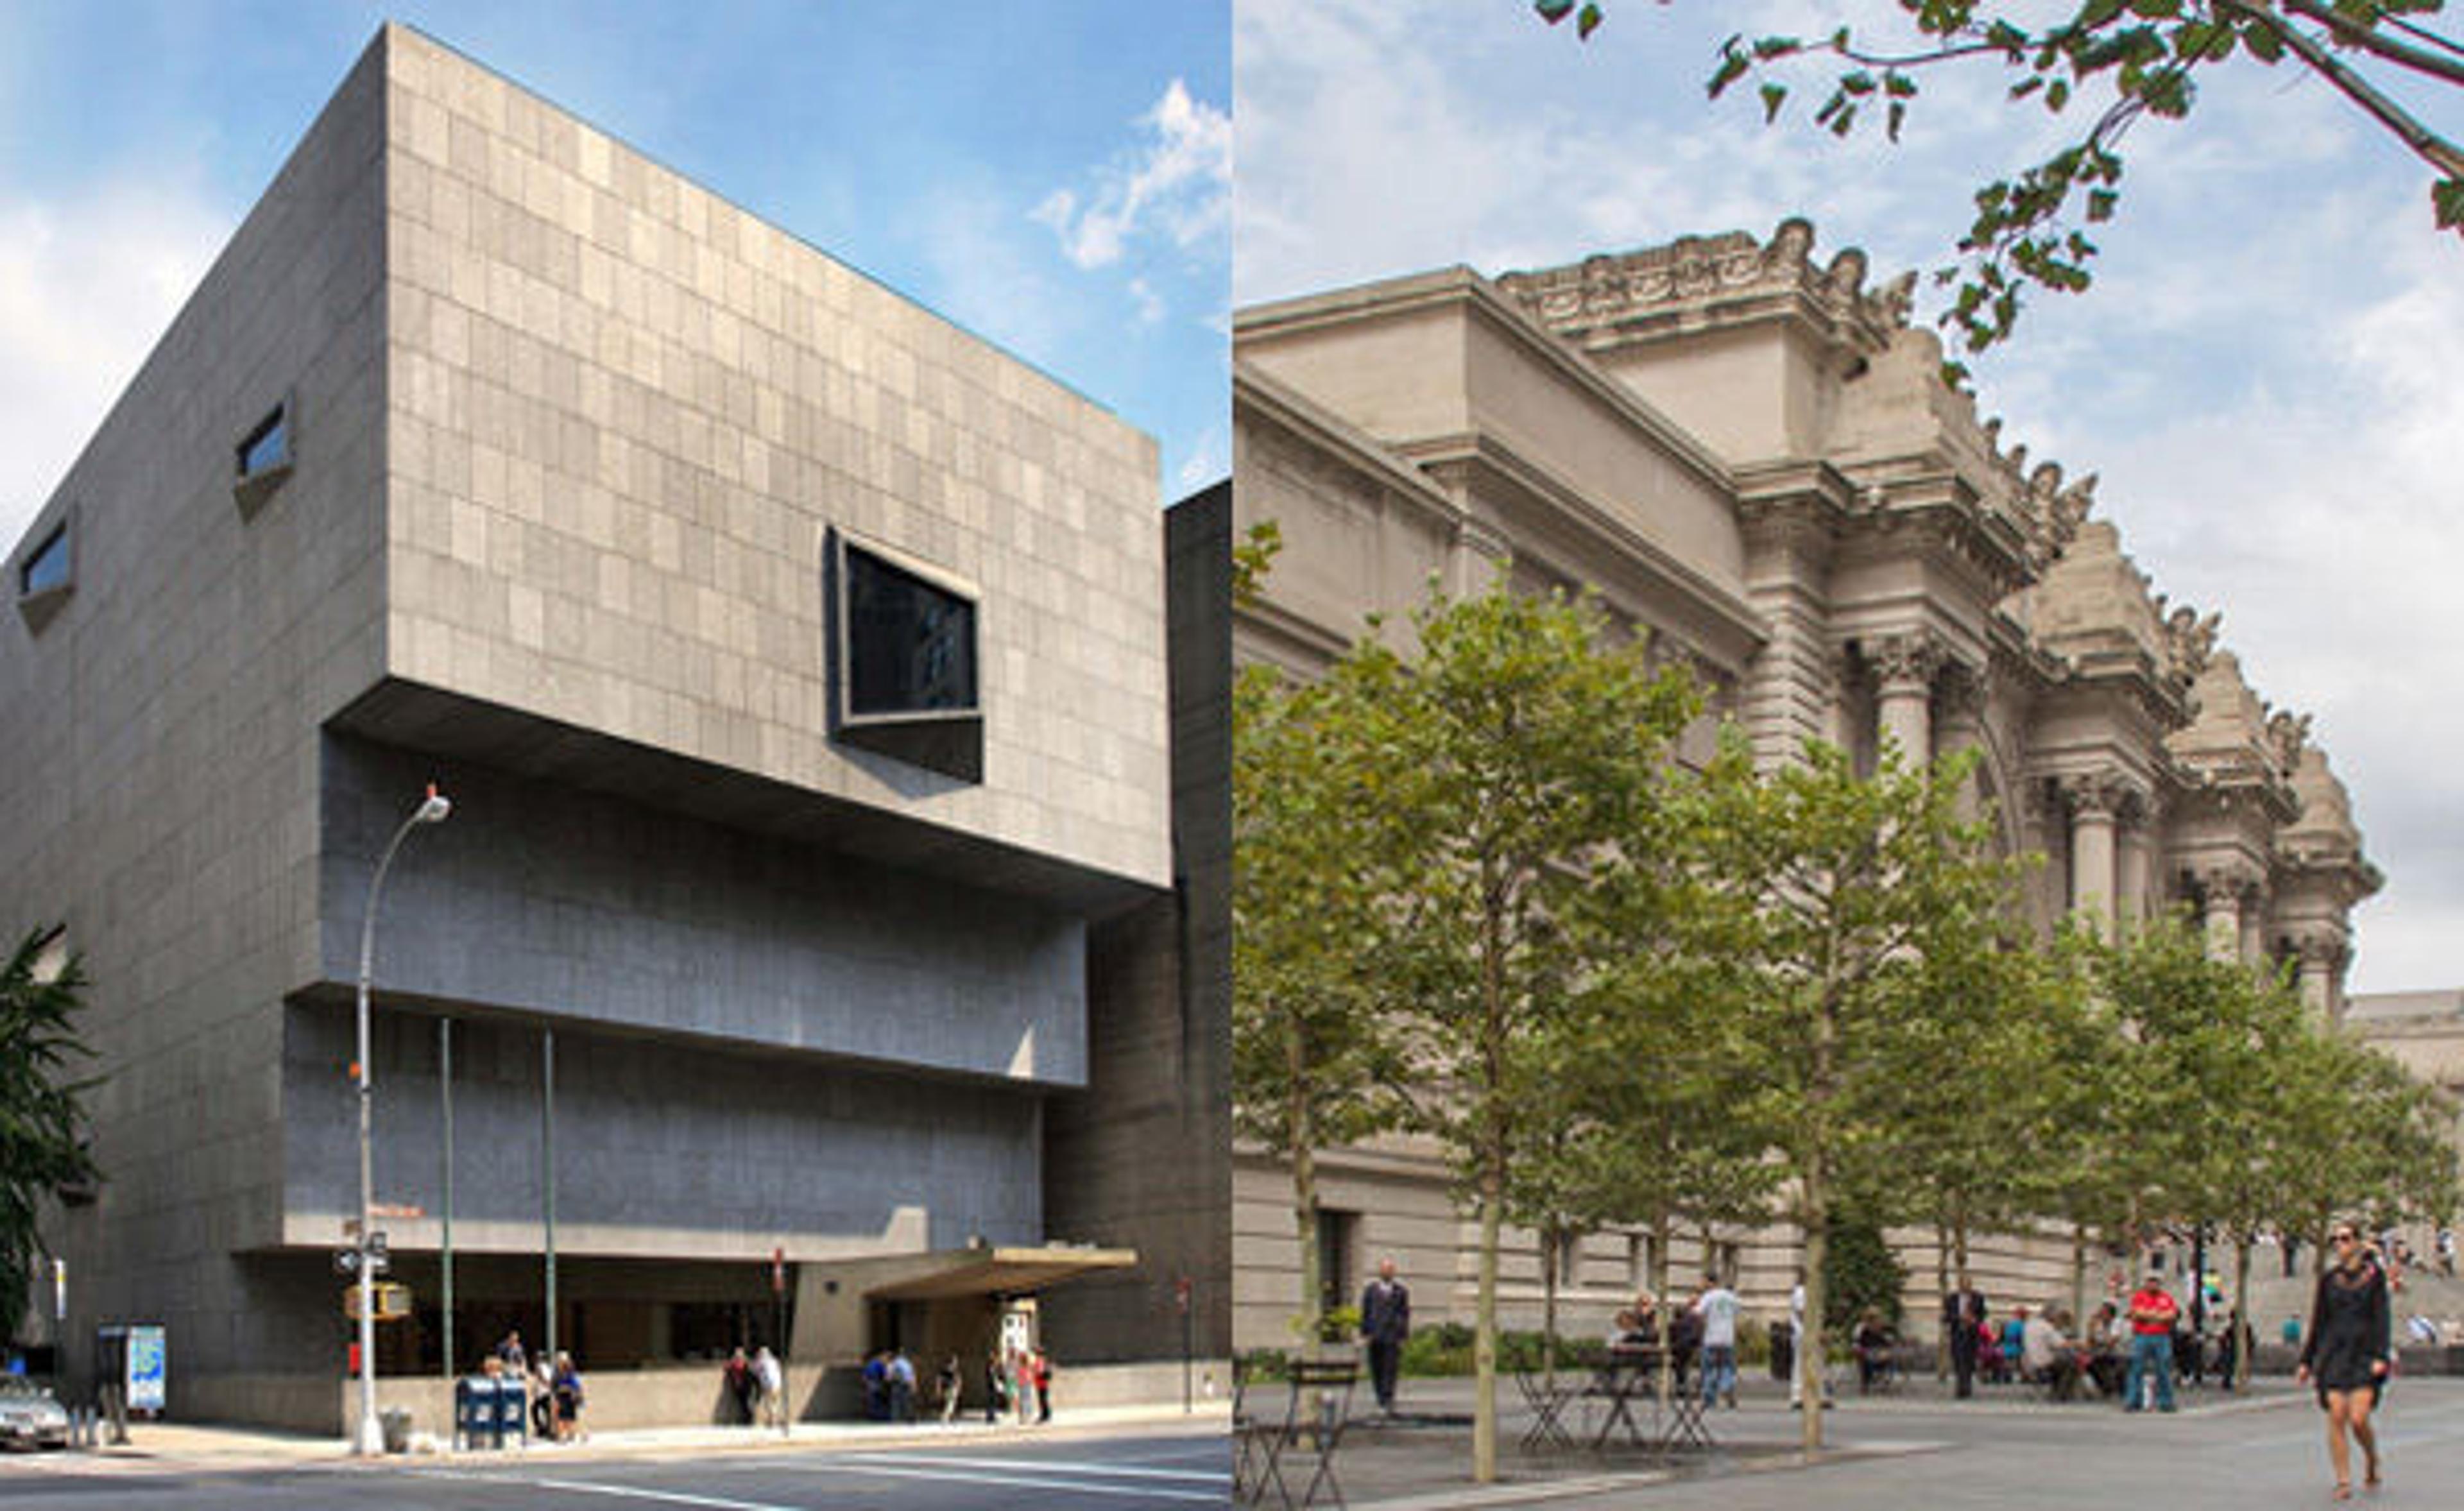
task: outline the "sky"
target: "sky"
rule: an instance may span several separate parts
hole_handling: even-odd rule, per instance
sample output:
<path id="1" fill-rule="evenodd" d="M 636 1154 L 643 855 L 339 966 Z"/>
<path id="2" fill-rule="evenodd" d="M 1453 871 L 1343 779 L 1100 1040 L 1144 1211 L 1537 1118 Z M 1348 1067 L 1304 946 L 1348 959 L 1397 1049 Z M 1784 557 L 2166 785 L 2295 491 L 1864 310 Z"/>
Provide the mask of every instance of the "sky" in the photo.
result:
<path id="1" fill-rule="evenodd" d="M 2464 702 L 2450 688 L 2464 648 L 2464 242 L 2431 230 L 2427 170 L 2319 83 L 2284 71 L 2236 69 L 2183 122 L 2143 121 L 2131 134 L 2121 213 L 2101 230 L 2096 288 L 2083 296 L 2036 298 L 2013 344 L 1972 363 L 1982 412 L 2004 416 L 2003 441 L 2100 478 L 2097 512 L 2173 602 L 2223 611 L 2222 639 L 2262 698 L 2302 713 L 2346 784 L 2386 890 L 2357 909 L 2356 992 L 2464 987 Z M 1869 252 L 1874 281 L 1947 263 L 1979 185 L 2041 158 L 2061 122 L 2005 106 L 1989 74 L 1928 75 L 1898 148 L 1875 135 L 1838 143 L 1810 125 L 1816 77 L 1769 130 L 1749 86 L 1713 105 L 1703 90 L 1727 34 L 1824 33 L 1842 20 L 1897 14 L 1890 4 L 1771 0 L 1616 0 L 1590 44 L 1539 23 L 1521 0 L 1387 0 L 1375 5 L 1240 0 L 1235 18 L 1236 305 L 1461 263 L 1490 274 L 1736 229 L 1762 238 L 1792 213 L 1813 219 L 1819 261 L 1853 244 Z"/>
<path id="2" fill-rule="evenodd" d="M 841 0 L 727 0 L 633 5 L 561 0 L 365 4 L 351 0 L 0 0 L 0 550 L 11 548 L 317 113 L 387 18 L 416 27 L 691 178 L 1027 361 L 1159 439 L 1163 502 L 1228 474 L 1229 0 L 1179 0 L 1135 10 L 1106 0 L 946 0 L 930 7 Z"/>

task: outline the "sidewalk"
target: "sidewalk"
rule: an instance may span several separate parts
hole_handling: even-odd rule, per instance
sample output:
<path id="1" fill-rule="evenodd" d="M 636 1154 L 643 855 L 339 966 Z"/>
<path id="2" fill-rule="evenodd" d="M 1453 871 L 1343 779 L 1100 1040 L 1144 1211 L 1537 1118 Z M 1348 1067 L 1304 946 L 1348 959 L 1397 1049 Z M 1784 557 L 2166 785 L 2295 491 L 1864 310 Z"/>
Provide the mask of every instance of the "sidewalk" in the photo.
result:
<path id="1" fill-rule="evenodd" d="M 1228 1404 L 1201 1401 L 1187 1414 L 1177 1403 L 1162 1406 L 1090 1408 L 1057 1416 L 1051 1424 L 1023 1428 L 1012 1421 L 987 1426 L 979 1414 L 944 1426 L 936 1421 L 893 1425 L 860 1422 L 797 1423 L 789 1432 L 713 1425 L 598 1433 L 581 1441 L 560 1444 L 532 1440 L 526 1448 L 436 1452 L 362 1460 L 353 1456 L 347 1439 L 231 1425 L 132 1422 L 128 1444 L 46 1456 L 54 1464 L 201 1472 L 319 1466 L 349 1469 L 383 1465 L 580 1462 L 631 1458 L 697 1458 L 718 1454 L 860 1451 L 1167 1433 L 1223 1433 L 1228 1426 Z"/>
<path id="2" fill-rule="evenodd" d="M 1740 1408 L 1708 1413 L 1717 1448 L 1661 1456 L 1617 1443 L 1601 1452 L 1590 1446 L 1601 1416 L 1569 1416 L 1567 1426 L 1581 1446 L 1525 1453 L 1518 1444 L 1530 1419 L 1510 1380 L 1500 1380 L 1499 1480 L 1484 1488 L 1468 1483 L 1473 1384 L 1469 1379 L 1405 1379 L 1398 1392 L 1400 1414 L 1393 1419 L 1356 1411 L 1335 1468 L 1350 1503 L 1384 1511 L 1463 1506 L 1509 1506 L 1596 1497 L 1678 1481 L 1806 1469 L 1935 1453 L 1969 1445 L 2026 1419 L 2049 1424 L 2139 1423 L 2108 1399 L 2053 1404 L 2040 1389 L 1981 1385 L 1971 1399 L 1954 1400 L 1949 1385 L 1923 1375 L 1905 1381 L 1894 1394 L 1859 1397 L 1850 1387 L 1824 1414 L 1824 1450 L 1810 1462 L 1801 1448 L 1802 1416 L 1787 1404 L 1786 1387 L 1768 1378 L 1740 1382 Z M 2229 1393 L 2212 1387 L 2178 1391 L 2179 1412 L 2167 1421 L 2225 1417 L 2310 1402 L 2310 1394 L 2283 1376 L 2255 1380 L 2254 1390 Z"/>

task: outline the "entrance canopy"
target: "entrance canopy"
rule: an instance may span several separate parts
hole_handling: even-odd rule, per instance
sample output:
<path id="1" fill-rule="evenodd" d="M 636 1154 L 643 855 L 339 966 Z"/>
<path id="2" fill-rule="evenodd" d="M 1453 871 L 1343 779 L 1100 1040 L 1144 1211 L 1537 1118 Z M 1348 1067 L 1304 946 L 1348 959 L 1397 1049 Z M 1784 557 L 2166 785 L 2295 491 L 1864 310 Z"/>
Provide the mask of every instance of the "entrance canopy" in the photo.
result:
<path id="1" fill-rule="evenodd" d="M 937 1301 L 990 1295 L 1033 1292 L 1093 1273 L 1129 1268 L 1138 1260 L 1135 1249 L 1060 1246 L 964 1248 L 917 1256 L 896 1275 L 887 1277 L 864 1292 L 869 1300 L 884 1302 Z"/>

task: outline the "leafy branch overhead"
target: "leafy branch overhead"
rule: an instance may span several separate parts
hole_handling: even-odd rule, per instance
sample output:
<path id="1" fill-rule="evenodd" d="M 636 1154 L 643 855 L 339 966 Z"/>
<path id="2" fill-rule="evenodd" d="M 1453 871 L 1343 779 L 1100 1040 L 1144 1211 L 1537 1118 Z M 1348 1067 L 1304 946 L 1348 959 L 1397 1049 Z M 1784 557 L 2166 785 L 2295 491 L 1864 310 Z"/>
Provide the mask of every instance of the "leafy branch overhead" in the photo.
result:
<path id="1" fill-rule="evenodd" d="M 1939 282 L 1957 285 L 1941 318 L 1975 353 L 2005 339 L 2013 328 L 2028 286 L 2067 294 L 2088 289 L 2098 248 L 2086 229 L 2112 219 L 2121 202 L 2126 138 L 2143 117 L 2186 118 L 2197 104 L 2199 82 L 2223 67 L 2282 69 L 2313 75 L 2431 167 L 2432 217 L 2440 230 L 2464 230 L 2464 151 L 2389 92 L 2403 85 L 2464 86 L 2464 43 L 2431 27 L 2446 0 L 2081 0 L 2047 23 L 2023 20 L 2013 12 L 2045 9 L 1980 4 L 1975 0 L 1897 0 L 1908 36 L 1896 45 L 1878 45 L 1853 25 L 1819 35 L 1730 36 L 1723 45 L 1707 89 L 1715 99 L 1742 81 L 1754 80 L 1767 123 L 1777 120 L 1809 65 L 1835 70 L 1812 124 L 1842 139 L 1879 120 L 1885 137 L 1898 142 L 1927 70 L 1963 65 L 2004 69 L 2012 104 L 2079 120 L 2082 129 L 2043 160 L 1979 187 L 1958 261 L 1937 273 Z M 1552 25 L 1577 11 L 1568 0 L 1536 0 L 1534 11 Z M 1606 19 L 1601 5 L 1580 6 L 1577 32 L 1588 38 Z"/>

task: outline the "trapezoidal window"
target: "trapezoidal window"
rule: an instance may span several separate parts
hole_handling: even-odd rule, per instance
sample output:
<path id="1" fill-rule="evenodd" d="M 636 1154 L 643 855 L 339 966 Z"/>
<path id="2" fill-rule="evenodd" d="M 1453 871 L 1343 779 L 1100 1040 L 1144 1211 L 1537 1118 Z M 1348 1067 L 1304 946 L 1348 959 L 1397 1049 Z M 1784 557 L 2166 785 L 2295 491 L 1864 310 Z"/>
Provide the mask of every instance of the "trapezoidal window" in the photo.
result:
<path id="1" fill-rule="evenodd" d="M 234 497 L 243 513 L 253 515 L 293 472 L 294 400 L 288 395 L 244 435 L 235 448 Z"/>
<path id="2" fill-rule="evenodd" d="M 982 714 L 979 703 L 978 594 L 972 585 L 912 558 L 832 531 L 825 557 L 832 734 L 839 741 L 968 781 L 982 779 Z"/>
<path id="3" fill-rule="evenodd" d="M 17 607 L 29 625 L 39 633 L 64 606 L 75 586 L 74 556 L 71 520 L 60 519 L 15 564 Z"/>

